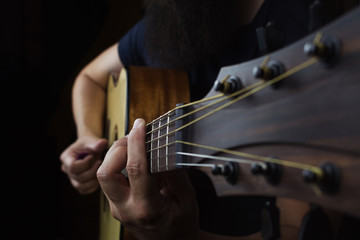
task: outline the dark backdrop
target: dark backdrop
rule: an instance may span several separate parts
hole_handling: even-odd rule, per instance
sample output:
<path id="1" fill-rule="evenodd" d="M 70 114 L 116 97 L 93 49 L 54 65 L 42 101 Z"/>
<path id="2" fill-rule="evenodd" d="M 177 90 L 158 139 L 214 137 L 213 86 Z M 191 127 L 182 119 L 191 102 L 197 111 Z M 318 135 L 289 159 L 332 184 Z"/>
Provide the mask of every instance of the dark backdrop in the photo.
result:
<path id="1" fill-rule="evenodd" d="M 71 112 L 71 87 L 75 77 L 81 68 L 101 51 L 119 39 L 143 14 L 140 0 L 64 0 L 60 1 L 50 0 L 0 0 L 0 38 L 1 140 L 1 185 L 2 227 L 5 231 L 0 236 L 5 239 L 70 240 L 88 240 L 97 239 L 98 229 L 97 217 L 98 211 L 98 193 L 87 196 L 81 196 L 71 187 L 67 178 L 60 170 L 59 156 L 62 150 L 75 139 L 75 130 Z M 355 2 L 358 0 L 347 0 L 343 2 Z M 342 8 L 334 8 L 338 11 Z"/>
<path id="2" fill-rule="evenodd" d="M 38 0 L 1 0 L 0 5 L 0 50 L 1 112 L 2 162 L 1 173 L 2 185 L 3 227 L 6 231 L 4 239 L 84 239 L 88 240 L 97 239 L 98 229 L 97 221 L 98 207 L 98 193 L 87 196 L 81 196 L 71 187 L 67 178 L 60 170 L 59 156 L 62 150 L 75 139 L 75 130 L 71 110 L 71 87 L 75 77 L 81 68 L 101 51 L 119 39 L 142 15 L 141 0 L 64 0 L 60 1 Z"/>

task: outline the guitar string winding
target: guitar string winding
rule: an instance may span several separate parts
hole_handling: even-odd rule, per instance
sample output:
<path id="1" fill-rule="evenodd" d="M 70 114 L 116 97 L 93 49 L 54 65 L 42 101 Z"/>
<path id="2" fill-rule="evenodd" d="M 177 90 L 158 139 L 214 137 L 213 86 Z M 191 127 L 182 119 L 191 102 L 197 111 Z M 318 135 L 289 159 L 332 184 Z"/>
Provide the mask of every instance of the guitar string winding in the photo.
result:
<path id="1" fill-rule="evenodd" d="M 163 138 L 187 127 L 241 100 L 258 92 L 263 89 L 284 79 L 310 66 L 318 61 L 318 58 L 314 57 L 301 64 L 266 82 L 262 81 L 224 97 L 223 94 L 219 94 L 212 97 L 180 106 L 169 112 L 166 114 L 172 113 L 178 108 L 185 107 L 219 98 L 222 98 L 212 103 L 202 107 L 197 110 L 188 113 L 186 116 L 193 114 L 228 99 L 234 98 L 230 101 L 197 118 L 182 126 L 174 130 L 146 142 L 147 143 L 158 141 Z M 147 151 L 150 152 L 169 146 L 176 143 L 184 144 L 230 154 L 255 160 L 262 162 L 270 162 L 285 165 L 285 166 L 313 171 L 315 173 L 321 178 L 323 175 L 323 170 L 319 167 L 309 165 L 290 161 L 257 155 L 225 149 L 193 143 L 177 140 L 175 141 Z M 184 117 L 184 115 L 172 120 L 172 121 L 157 128 L 158 129 Z M 242 161 L 246 163 L 253 160 L 237 159 L 233 159 L 233 161 Z M 151 122 L 152 123 L 167 115 L 165 114 L 157 119 Z M 155 131 L 154 129 L 151 131 L 145 134 L 150 134 Z M 264 62 L 269 60 L 267 57 Z M 177 153 L 181 155 L 185 153 Z M 235 99 L 234 96 L 238 96 Z"/>

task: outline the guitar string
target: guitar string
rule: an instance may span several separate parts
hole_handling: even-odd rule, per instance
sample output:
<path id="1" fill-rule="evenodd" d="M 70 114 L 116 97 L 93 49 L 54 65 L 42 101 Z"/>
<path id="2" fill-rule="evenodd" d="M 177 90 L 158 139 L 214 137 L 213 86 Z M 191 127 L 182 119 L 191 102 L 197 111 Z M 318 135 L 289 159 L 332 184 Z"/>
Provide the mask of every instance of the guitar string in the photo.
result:
<path id="1" fill-rule="evenodd" d="M 173 109 L 155 119 L 148 123 L 147 124 L 148 127 L 150 125 L 157 121 L 161 121 L 162 119 L 162 118 L 166 117 L 172 113 L 175 113 L 176 110 L 190 106 L 201 103 L 213 100 L 224 96 L 226 94 L 222 93 L 219 93 L 219 94 L 201 99 L 196 101 L 185 104 L 178 106 L 177 106 Z M 227 81 L 226 80 L 230 77 L 230 75 L 226 75 L 221 81 L 222 83 Z M 182 118 L 182 116 L 181 116 L 180 115 L 179 119 L 175 119 L 178 120 Z M 151 131 L 146 134 L 148 134 L 152 133 L 152 131 Z M 170 122 L 166 122 L 168 123 L 164 125 L 170 124 Z M 161 125 L 160 129 L 162 127 Z"/>
<path id="2" fill-rule="evenodd" d="M 185 141 L 176 140 L 175 143 L 178 143 L 196 147 L 214 151 L 221 152 L 237 156 L 255 160 L 263 162 L 269 162 L 289 167 L 305 170 L 309 170 L 313 172 L 318 176 L 321 178 L 323 174 L 323 170 L 319 167 L 301 163 L 295 162 L 294 162 L 287 160 L 270 157 L 266 157 L 259 155 L 242 152 L 226 149 L 219 148 L 205 145 L 187 142 Z"/>
<path id="3" fill-rule="evenodd" d="M 263 80 L 256 83 L 232 93 L 233 94 L 226 95 L 222 93 L 212 96 L 199 100 L 178 106 L 148 123 L 147 124 L 146 126 L 153 124 L 158 121 L 161 122 L 163 118 L 167 118 L 170 114 L 175 113 L 176 110 L 190 106 L 210 101 L 218 98 L 223 97 L 223 98 L 217 101 L 192 111 L 176 118 L 155 129 L 151 128 L 153 129 L 145 134 L 150 134 L 161 129 L 161 128 L 166 127 L 172 123 L 195 113 L 210 107 L 228 99 L 232 98 L 252 89 L 260 85 L 265 81 Z M 226 89 L 229 87 L 226 81 L 230 76 L 231 75 L 226 75 L 220 82 L 224 84 L 224 88 Z M 263 69 L 270 60 L 270 56 L 266 56 L 261 66 Z"/>
<path id="4" fill-rule="evenodd" d="M 190 106 L 219 98 L 221 98 L 220 99 L 209 104 L 205 105 L 190 112 L 182 115 L 158 127 L 151 130 L 146 133 L 147 135 L 159 130 L 162 128 L 166 127 L 176 121 L 191 115 L 215 105 L 239 95 L 245 92 L 255 88 L 263 83 L 264 82 L 260 81 L 247 87 L 228 95 L 224 96 L 224 94 L 215 95 L 214 97 L 210 97 L 205 99 L 193 102 L 180 106 L 179 106 L 154 120 L 147 124 L 147 126 L 151 124 L 153 124 L 157 121 L 160 121 L 168 115 L 171 114 L 175 114 L 175 111 L 178 109 Z"/>
<path id="5" fill-rule="evenodd" d="M 160 121 L 165 117 L 173 113 L 175 113 L 176 110 L 190 106 L 197 104 L 202 103 L 216 99 L 224 96 L 224 93 L 219 93 L 219 94 L 205 98 L 192 102 L 178 106 L 177 106 L 173 109 L 162 115 L 148 123 L 147 122 L 147 126 L 148 126 L 155 123 L 153 122 Z M 231 77 L 229 76 L 231 75 L 226 75 L 221 81 L 221 82 L 225 82 L 227 78 Z M 161 128 L 164 126 L 168 125 L 172 122 L 168 122 L 164 125 L 159 127 Z M 149 134 L 153 132 L 153 131 L 151 131 L 146 134 Z M 154 129 L 154 132 L 155 131 L 160 128 L 156 128 L 158 129 Z M 173 121 L 180 120 L 178 119 L 177 119 Z M 181 120 L 181 117 L 180 118 Z"/>
<path id="6" fill-rule="evenodd" d="M 174 112 L 178 109 L 187 107 L 193 105 L 205 102 L 210 101 L 214 99 L 219 98 L 225 95 L 222 93 L 220 94 L 219 94 L 206 98 L 196 101 L 192 102 L 179 106 L 178 106 L 164 114 L 155 119 L 150 122 L 146 124 L 147 126 L 152 124 L 157 121 L 161 121 L 162 119 L 163 118 L 172 113 L 176 113 Z M 150 131 L 149 133 L 151 133 Z"/>
<path id="7" fill-rule="evenodd" d="M 176 152 L 175 154 L 185 155 L 192 156 L 190 155 L 212 159 L 222 160 L 226 159 L 229 161 L 242 163 L 249 164 L 259 162 L 268 162 L 285 166 L 299 169 L 304 170 L 308 170 L 316 174 L 320 180 L 323 176 L 323 170 L 319 167 L 297 162 L 290 161 L 288 160 L 269 157 L 243 152 L 226 149 L 210 146 L 194 143 L 184 141 L 176 140 L 172 142 L 158 147 L 147 151 L 147 152 L 151 152 L 160 149 L 158 148 L 168 147 L 177 143 L 191 146 L 203 149 L 215 151 L 224 153 L 244 158 L 243 159 L 233 158 L 227 158 L 209 155 L 196 154 L 192 153 Z M 159 158 L 164 158 L 164 156 L 158 156 L 152 160 L 156 160 Z"/>
<path id="8" fill-rule="evenodd" d="M 276 163 L 281 160 L 281 164 L 289 167 L 293 167 L 304 170 L 309 170 L 314 172 L 319 180 L 320 182 L 324 175 L 322 168 L 312 166 L 310 165 L 297 163 L 295 167 L 292 161 L 282 160 L 274 158 L 251 154 L 253 158 L 258 158 L 257 161 L 241 158 L 243 159 L 236 158 L 216 156 L 204 154 L 199 154 L 183 152 L 175 152 L 177 153 L 168 155 L 171 156 L 181 155 L 200 158 L 207 159 L 213 159 L 219 161 L 234 162 L 251 165 L 251 164 L 256 163 L 260 165 L 264 169 L 268 168 L 264 162 Z M 222 169 L 224 166 L 220 164 L 201 163 L 183 162 L 181 163 L 175 163 L 174 167 L 175 166 L 196 167 L 208 167 L 212 168 L 221 165 Z M 312 189 L 316 196 L 321 197 L 323 194 L 318 185 L 314 184 L 310 184 L 311 189 Z M 163 168 L 163 166 L 159 166 L 156 168 L 149 168 L 152 173 L 156 172 L 160 172 Z M 164 170 L 168 171 L 170 166 L 166 165 L 166 169 Z M 164 158 L 164 156 L 159 156 L 158 159 Z M 237 156 L 239 152 L 235 152 Z M 264 163 L 260 160 L 263 159 Z M 225 148 L 220 150 L 226 150 Z M 192 143 L 188 143 L 192 145 Z"/>
<path id="9" fill-rule="evenodd" d="M 174 134 L 174 133 L 194 124 L 195 123 L 221 110 L 225 108 L 258 92 L 263 89 L 280 81 L 287 77 L 288 77 L 299 71 L 300 71 L 308 67 L 317 62 L 318 62 L 318 58 L 317 57 L 313 57 L 301 64 L 272 79 L 267 81 L 252 89 L 224 104 L 205 114 L 189 122 L 178 128 L 173 130 L 168 133 L 155 138 L 148 141 L 145 143 L 149 143 L 152 141 L 157 141 L 162 138 L 166 137 L 167 134 Z"/>
<path id="10" fill-rule="evenodd" d="M 212 156 L 214 155 L 200 154 L 184 152 L 175 152 L 175 154 L 169 154 L 169 157 L 173 157 L 177 155 L 181 155 L 199 158 L 207 159 L 211 159 L 223 161 L 228 161 L 241 163 L 246 164 L 252 164 L 256 161 L 247 159 L 242 158 L 242 159 L 230 157 Z M 191 166 L 204 167 L 215 166 L 215 164 L 195 163 L 187 162 L 183 162 L 181 163 L 175 163 L 174 166 Z M 264 168 L 266 168 L 266 164 L 263 162 L 258 161 L 257 163 L 261 165 Z M 155 167 L 157 168 L 151 168 L 152 172 L 157 172 L 155 171 L 159 169 L 159 167 Z M 156 158 L 159 159 L 165 158 L 165 156 L 160 156 Z M 164 166 L 160 166 L 160 170 L 161 168 L 162 170 Z"/>
<path id="11" fill-rule="evenodd" d="M 301 70 L 310 66 L 319 60 L 315 57 L 303 63 L 284 73 L 273 79 L 266 82 L 259 86 L 227 103 L 192 121 L 172 131 L 157 138 L 147 142 L 148 143 L 154 141 L 159 141 L 159 139 L 164 137 L 167 135 L 173 134 L 177 131 L 179 131 L 210 115 L 215 113 L 228 106 L 253 94 L 261 90 L 266 87 L 279 81 Z M 244 153 L 223 149 L 192 143 L 178 141 L 174 141 L 176 142 L 206 148 L 212 148 L 215 150 L 227 153 L 236 154 L 234 155 L 245 156 L 241 154 L 244 154 L 250 156 L 257 160 L 268 161 L 279 164 L 282 164 L 286 166 L 304 169 L 307 169 L 314 172 L 320 177 L 322 177 L 323 173 L 322 169 L 318 167 L 304 164 L 296 163 L 289 161 L 285 160 L 266 157 L 259 156 L 253 155 L 255 156 L 248 155 Z M 157 147 L 160 148 L 165 147 L 169 145 L 169 144 Z M 150 152 L 156 149 L 150 149 L 149 152 Z"/>
<path id="12" fill-rule="evenodd" d="M 147 126 L 157 121 L 161 121 L 165 117 L 173 113 L 177 110 L 183 108 L 201 103 L 207 102 L 215 99 L 223 97 L 223 98 L 217 101 L 192 111 L 174 119 L 157 128 L 153 129 L 145 134 L 150 134 L 155 131 L 159 131 L 161 128 L 166 127 L 170 124 L 176 121 L 186 117 L 200 111 L 210 107 L 216 104 L 239 95 L 256 87 L 264 82 L 264 80 L 258 82 L 240 90 L 228 95 L 224 95 L 224 93 L 222 93 L 199 100 L 178 106 L 166 113 L 148 123 Z M 318 32 L 315 36 L 313 41 L 317 46 L 322 47 L 321 41 L 320 41 L 323 35 L 322 32 Z M 269 71 L 269 69 L 265 67 L 270 60 L 270 55 L 266 55 L 261 65 L 261 68 Z M 227 83 L 226 81 L 231 75 L 227 75 L 219 82 L 223 83 Z M 225 84 L 225 89 L 228 88 L 228 84 Z"/>

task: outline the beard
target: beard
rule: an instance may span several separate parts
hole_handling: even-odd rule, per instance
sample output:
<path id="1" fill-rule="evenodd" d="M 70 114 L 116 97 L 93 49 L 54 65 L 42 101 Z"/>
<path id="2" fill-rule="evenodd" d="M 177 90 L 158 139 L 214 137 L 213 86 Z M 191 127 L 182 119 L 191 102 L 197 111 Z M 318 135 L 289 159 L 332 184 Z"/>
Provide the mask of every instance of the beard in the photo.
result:
<path id="1" fill-rule="evenodd" d="M 145 33 L 145 48 L 150 61 L 154 67 L 161 67 L 188 70 L 201 64 L 218 53 L 226 49 L 227 46 L 237 39 L 240 27 L 237 23 L 239 13 L 238 0 L 147 0 L 145 3 L 146 14 Z"/>

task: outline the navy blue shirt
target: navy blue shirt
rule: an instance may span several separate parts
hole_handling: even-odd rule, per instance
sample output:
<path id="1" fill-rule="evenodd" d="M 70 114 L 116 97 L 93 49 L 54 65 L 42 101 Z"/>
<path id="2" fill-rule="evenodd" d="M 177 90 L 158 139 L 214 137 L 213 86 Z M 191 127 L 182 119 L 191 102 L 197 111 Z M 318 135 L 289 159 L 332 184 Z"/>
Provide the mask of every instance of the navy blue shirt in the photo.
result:
<path id="1" fill-rule="evenodd" d="M 241 36 L 246 36 L 238 39 L 233 46 L 209 59 L 202 65 L 189 71 L 190 85 L 191 96 L 192 100 L 199 99 L 205 96 L 213 85 L 221 68 L 227 66 L 240 63 L 260 56 L 258 42 L 256 32 L 257 28 L 264 27 L 270 22 L 274 23 L 277 30 L 281 32 L 283 46 L 287 45 L 299 39 L 308 33 L 308 4 L 306 0 L 265 0 L 253 21 L 249 24 L 241 29 Z M 200 227 L 204 230 L 220 234 L 233 235 L 247 235 L 260 230 L 261 224 L 261 209 L 264 203 L 264 198 L 252 197 L 217 198 L 215 193 L 211 187 L 211 183 L 204 179 L 200 173 L 191 173 L 192 179 L 198 179 L 192 182 L 197 192 L 199 205 L 200 217 Z M 143 66 L 154 67 L 147 56 L 144 41 L 145 23 L 146 17 L 138 23 L 120 40 L 118 50 L 122 63 L 126 66 Z M 200 177 L 203 181 L 197 181 Z"/>
<path id="2" fill-rule="evenodd" d="M 287 45 L 297 40 L 307 34 L 308 28 L 308 5 L 306 0 L 265 0 L 253 21 L 242 29 L 241 36 L 246 36 L 238 39 L 233 46 L 229 46 L 226 50 L 209 59 L 202 65 L 189 71 L 190 82 L 191 86 L 191 96 L 192 100 L 200 99 L 205 96 L 213 85 L 221 68 L 227 66 L 240 63 L 260 56 L 256 33 L 256 29 L 260 27 L 265 27 L 267 23 L 274 22 L 275 26 L 283 35 L 283 46 Z M 126 66 L 143 66 L 154 67 L 153 63 L 149 61 L 146 53 L 144 41 L 145 24 L 146 18 L 144 18 L 131 29 L 120 41 L 118 52 L 121 57 L 122 63 Z"/>

